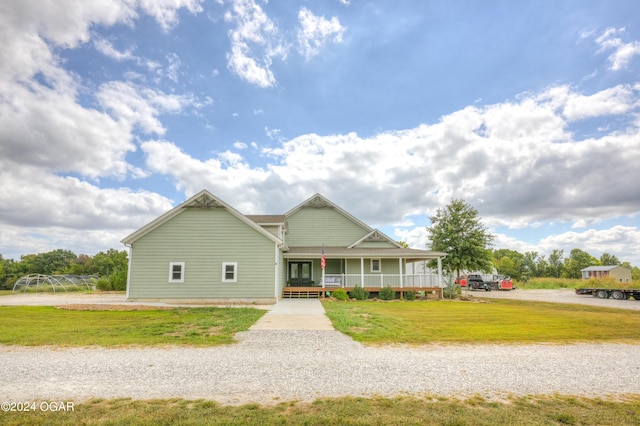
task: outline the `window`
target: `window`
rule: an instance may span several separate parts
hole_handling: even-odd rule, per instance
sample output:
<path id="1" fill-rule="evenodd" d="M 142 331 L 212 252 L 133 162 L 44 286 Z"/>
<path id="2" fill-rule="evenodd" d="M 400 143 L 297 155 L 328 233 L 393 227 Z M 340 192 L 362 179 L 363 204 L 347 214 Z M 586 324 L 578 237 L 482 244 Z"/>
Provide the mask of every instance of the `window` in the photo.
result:
<path id="1" fill-rule="evenodd" d="M 168 281 L 171 282 L 180 282 L 180 283 L 184 282 L 185 262 L 170 262 L 169 275 Z"/>
<path id="2" fill-rule="evenodd" d="M 380 259 L 371 259 L 371 272 L 381 272 L 381 263 Z"/>
<path id="3" fill-rule="evenodd" d="M 222 282 L 237 282 L 237 262 L 223 262 L 222 269 Z"/>

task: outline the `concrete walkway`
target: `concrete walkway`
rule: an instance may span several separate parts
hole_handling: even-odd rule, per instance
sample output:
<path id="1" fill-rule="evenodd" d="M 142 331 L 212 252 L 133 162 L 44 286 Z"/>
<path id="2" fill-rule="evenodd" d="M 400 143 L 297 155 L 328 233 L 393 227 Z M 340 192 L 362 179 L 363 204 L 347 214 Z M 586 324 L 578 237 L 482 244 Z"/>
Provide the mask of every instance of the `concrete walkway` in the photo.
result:
<path id="1" fill-rule="evenodd" d="M 250 328 L 250 330 L 334 330 L 333 326 L 325 314 L 324 309 L 319 299 L 280 299 L 277 304 Z"/>

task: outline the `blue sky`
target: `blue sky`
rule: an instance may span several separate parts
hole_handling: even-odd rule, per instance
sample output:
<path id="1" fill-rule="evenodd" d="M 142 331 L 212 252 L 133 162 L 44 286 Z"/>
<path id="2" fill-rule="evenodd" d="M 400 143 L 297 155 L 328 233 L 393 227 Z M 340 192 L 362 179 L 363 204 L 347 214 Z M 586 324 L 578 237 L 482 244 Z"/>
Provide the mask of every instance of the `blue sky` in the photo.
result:
<path id="1" fill-rule="evenodd" d="M 604 251 L 640 267 L 640 26 L 638 1 L 362 1 L 354 0 L 300 1 L 98 0 L 89 2 L 25 0 L 0 4 L 0 252 L 5 259 L 60 248 L 90 254 L 110 248 L 123 248 L 120 239 L 205 187 L 246 214 L 283 213 L 318 191 L 370 225 L 417 248 L 425 248 L 428 216 L 455 198 L 462 198 L 477 209 L 484 222 L 497 236 L 494 247 L 549 254 L 553 249 L 579 248 L 599 257 Z"/>

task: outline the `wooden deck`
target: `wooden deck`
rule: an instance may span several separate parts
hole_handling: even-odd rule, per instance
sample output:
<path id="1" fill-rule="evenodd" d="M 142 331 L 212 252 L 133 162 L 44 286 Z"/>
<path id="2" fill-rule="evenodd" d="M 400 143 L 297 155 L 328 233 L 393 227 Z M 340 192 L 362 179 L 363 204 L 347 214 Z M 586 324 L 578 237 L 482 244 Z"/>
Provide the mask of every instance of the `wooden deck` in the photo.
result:
<path id="1" fill-rule="evenodd" d="M 323 298 L 328 296 L 327 294 L 341 287 L 313 287 L 285 287 L 283 290 L 283 298 Z M 395 292 L 399 294 L 400 298 L 404 297 L 404 292 L 409 291 L 415 291 L 418 297 L 422 297 L 425 299 L 442 299 L 442 288 L 438 287 L 391 287 Z M 381 291 L 381 287 L 365 287 L 364 289 L 368 291 L 370 295 L 377 294 Z M 348 292 L 352 291 L 354 287 L 347 287 L 343 289 Z"/>

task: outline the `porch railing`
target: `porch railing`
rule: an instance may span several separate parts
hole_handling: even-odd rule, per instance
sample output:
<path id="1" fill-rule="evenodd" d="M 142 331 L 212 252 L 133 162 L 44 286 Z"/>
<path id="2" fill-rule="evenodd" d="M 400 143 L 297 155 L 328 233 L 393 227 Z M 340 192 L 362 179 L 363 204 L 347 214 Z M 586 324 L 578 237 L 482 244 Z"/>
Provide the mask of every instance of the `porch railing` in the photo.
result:
<path id="1" fill-rule="evenodd" d="M 358 286 L 365 287 L 376 287 L 383 288 L 387 286 L 404 288 L 405 287 L 416 287 L 420 288 L 429 287 L 442 287 L 438 274 L 401 274 L 384 274 L 325 274 L 325 287 L 354 287 Z"/>

